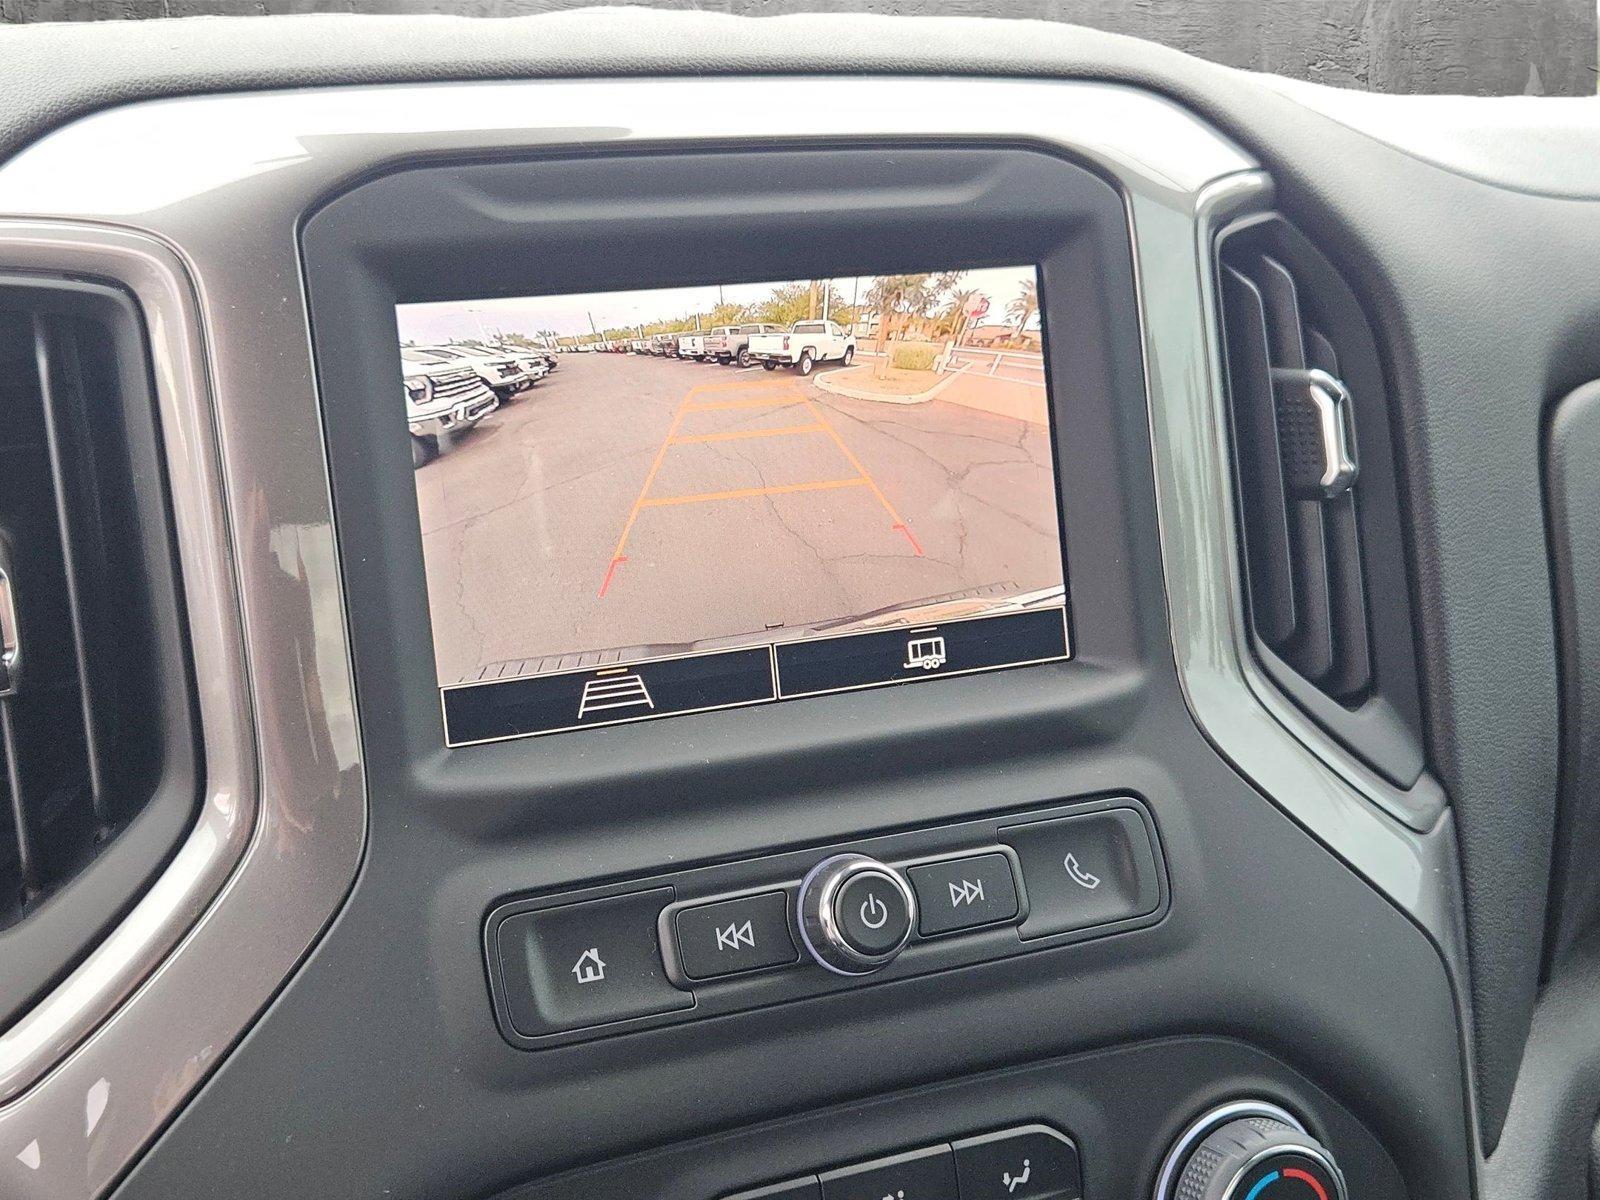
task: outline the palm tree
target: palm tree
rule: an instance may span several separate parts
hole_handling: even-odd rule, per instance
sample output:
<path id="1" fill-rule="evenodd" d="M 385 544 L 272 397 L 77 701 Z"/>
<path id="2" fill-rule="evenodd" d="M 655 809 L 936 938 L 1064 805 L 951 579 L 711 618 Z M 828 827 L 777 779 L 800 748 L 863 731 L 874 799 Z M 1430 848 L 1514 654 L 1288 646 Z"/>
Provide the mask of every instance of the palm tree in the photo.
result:
<path id="1" fill-rule="evenodd" d="M 968 320 L 968 313 L 973 301 L 981 294 L 977 289 L 967 288 L 953 292 L 946 306 L 943 316 L 944 325 L 955 342 L 959 344 Z"/>
<path id="2" fill-rule="evenodd" d="M 925 314 L 933 303 L 934 294 L 929 290 L 929 274 L 877 276 L 868 294 L 868 302 L 877 311 L 879 318 L 876 351 L 879 357 L 875 371 L 880 376 L 886 372 L 888 360 L 886 349 L 892 320 L 897 323 L 899 318 Z"/>
<path id="3" fill-rule="evenodd" d="M 1018 296 L 1011 301 L 1007 308 L 1007 315 L 1017 320 L 1018 340 L 1023 340 L 1026 327 L 1029 321 L 1038 310 L 1037 279 L 1025 279 L 1021 281 L 1022 290 Z"/>

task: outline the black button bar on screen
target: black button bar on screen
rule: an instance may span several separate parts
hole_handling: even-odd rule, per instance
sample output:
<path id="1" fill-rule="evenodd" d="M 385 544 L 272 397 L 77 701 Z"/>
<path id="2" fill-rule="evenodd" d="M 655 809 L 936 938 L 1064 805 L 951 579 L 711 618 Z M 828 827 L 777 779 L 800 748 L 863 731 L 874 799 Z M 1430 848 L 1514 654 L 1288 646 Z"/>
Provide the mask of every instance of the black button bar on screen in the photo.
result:
<path id="1" fill-rule="evenodd" d="M 1063 609 L 1053 608 L 853 635 L 779 643 L 776 652 L 780 696 L 789 698 L 1065 658 L 1068 650 Z"/>
<path id="2" fill-rule="evenodd" d="M 517 736 L 604 725 L 774 700 L 775 694 L 769 647 L 764 647 L 490 682 L 443 691 L 447 741 L 453 746 Z"/>

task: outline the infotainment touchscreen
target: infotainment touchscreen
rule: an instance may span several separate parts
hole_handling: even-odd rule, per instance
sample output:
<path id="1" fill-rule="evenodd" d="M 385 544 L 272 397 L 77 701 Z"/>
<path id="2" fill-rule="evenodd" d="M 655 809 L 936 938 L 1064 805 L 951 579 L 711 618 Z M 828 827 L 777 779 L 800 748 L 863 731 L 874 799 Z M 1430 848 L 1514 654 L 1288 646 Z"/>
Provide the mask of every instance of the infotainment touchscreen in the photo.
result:
<path id="1" fill-rule="evenodd" d="M 403 381 L 439 687 L 450 746 L 921 681 L 1063 659 L 1070 653 L 1052 421 L 1037 268 L 1018 267 L 403 305 L 397 311 Z"/>

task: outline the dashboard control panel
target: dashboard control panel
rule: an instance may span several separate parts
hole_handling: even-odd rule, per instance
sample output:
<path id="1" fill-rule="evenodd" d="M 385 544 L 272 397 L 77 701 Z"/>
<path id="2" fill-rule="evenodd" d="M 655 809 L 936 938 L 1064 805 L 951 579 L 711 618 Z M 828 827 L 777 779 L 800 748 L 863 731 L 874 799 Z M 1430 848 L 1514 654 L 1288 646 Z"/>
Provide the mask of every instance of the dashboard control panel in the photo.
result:
<path id="1" fill-rule="evenodd" d="M 514 1046 L 534 1048 L 785 1002 L 881 979 L 902 978 L 1010 956 L 1156 923 L 1168 905 L 1167 875 L 1155 824 L 1142 801 L 1124 795 L 885 835 L 845 845 L 784 853 L 574 891 L 506 899 L 494 905 L 484 926 L 484 948 L 494 1009 L 501 1032 Z"/>
<path id="2" fill-rule="evenodd" d="M 1074 1142 L 1055 1129 L 1042 1125 L 1029 1125 L 977 1135 L 788 1180 L 729 1196 L 726 1200 L 910 1200 L 1075 1200 L 1082 1196 L 1081 1164 Z"/>

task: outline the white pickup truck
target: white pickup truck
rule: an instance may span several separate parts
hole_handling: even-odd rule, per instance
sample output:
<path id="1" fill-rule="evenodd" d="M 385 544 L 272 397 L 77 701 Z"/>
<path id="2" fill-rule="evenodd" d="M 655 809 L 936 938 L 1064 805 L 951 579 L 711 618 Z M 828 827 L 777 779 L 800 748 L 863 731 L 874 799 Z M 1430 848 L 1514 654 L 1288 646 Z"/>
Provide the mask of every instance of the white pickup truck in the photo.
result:
<path id="1" fill-rule="evenodd" d="M 773 370 L 780 366 L 794 366 L 802 376 L 809 376 L 817 363 L 839 361 L 848 366 L 853 361 L 857 339 L 831 320 L 810 320 L 798 322 L 787 332 L 755 334 L 751 336 L 748 352 L 750 357 L 761 362 L 765 369 Z"/>

